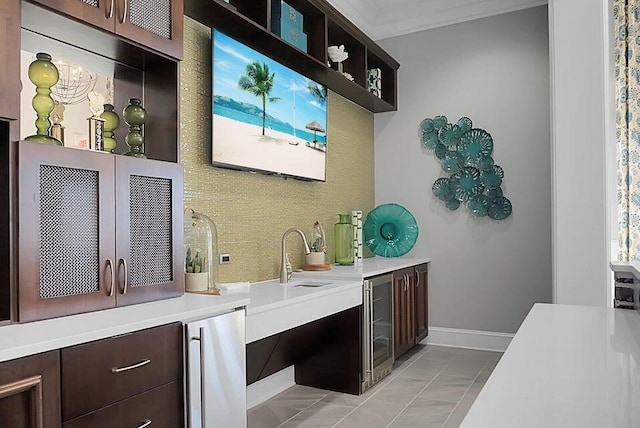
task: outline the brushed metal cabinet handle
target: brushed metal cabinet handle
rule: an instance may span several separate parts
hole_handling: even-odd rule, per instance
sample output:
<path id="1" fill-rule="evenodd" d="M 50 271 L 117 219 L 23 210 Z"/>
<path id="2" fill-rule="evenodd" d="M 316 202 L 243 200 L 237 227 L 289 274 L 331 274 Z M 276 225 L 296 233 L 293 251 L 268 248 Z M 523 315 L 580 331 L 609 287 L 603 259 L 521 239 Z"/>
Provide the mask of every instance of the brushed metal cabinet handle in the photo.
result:
<path id="1" fill-rule="evenodd" d="M 204 327 L 200 327 L 199 330 L 200 361 L 200 373 L 201 377 L 200 381 L 201 393 L 200 395 L 201 399 L 201 423 L 201 427 L 203 428 L 207 427 L 206 413 L 204 409 L 206 404 L 206 387 L 205 380 L 207 379 L 205 371 L 207 366 L 206 357 L 205 337 L 206 333 Z"/>
<path id="2" fill-rule="evenodd" d="M 419 287 L 420 279 L 420 274 L 416 269 L 415 273 L 416 281 L 415 288 L 417 288 Z"/>
<path id="3" fill-rule="evenodd" d="M 110 6 L 108 11 L 107 16 L 108 19 L 112 19 L 113 17 L 113 13 L 115 5 L 115 3 L 114 5 L 115 0 L 111 0 L 110 2 Z"/>
<path id="4" fill-rule="evenodd" d="M 137 428 L 144 428 L 149 426 L 153 423 L 152 422 L 151 420 L 146 420 L 136 427 Z"/>
<path id="5" fill-rule="evenodd" d="M 108 296 L 111 297 L 114 295 L 115 283 L 115 274 L 112 260 L 111 259 L 107 259 L 107 267 L 109 268 L 110 272 L 110 287 L 108 291 Z"/>
<path id="6" fill-rule="evenodd" d="M 124 6 L 123 9 L 122 17 L 120 23 L 123 24 L 126 22 L 127 18 L 128 4 L 128 0 L 124 0 L 123 5 Z"/>
<path id="7" fill-rule="evenodd" d="M 371 356 L 370 357 L 371 332 L 371 327 L 369 323 L 370 318 L 369 314 L 371 310 L 370 302 L 371 302 L 370 296 L 372 292 L 370 282 L 366 280 L 364 282 L 363 313 L 363 361 L 363 375 L 364 381 L 368 381 L 372 380 L 372 370 L 370 362 Z"/>
<path id="8" fill-rule="evenodd" d="M 369 294 L 369 321 L 368 319 L 369 326 L 369 330 L 370 334 L 368 342 L 369 350 L 369 369 L 371 374 L 371 378 L 373 381 L 374 369 L 374 348 L 373 344 L 374 334 L 374 309 L 373 305 L 374 297 L 374 292 L 372 287 Z"/>
<path id="9" fill-rule="evenodd" d="M 118 274 L 120 266 L 123 266 L 123 285 L 121 289 L 121 294 L 126 294 L 128 287 L 128 272 L 126 260 L 122 258 L 120 258 L 118 264 Z"/>
<path id="10" fill-rule="evenodd" d="M 145 359 L 139 362 L 128 366 L 120 367 L 115 367 L 111 369 L 111 373 L 119 373 L 135 369 L 141 367 L 142 367 L 150 363 L 151 363 L 151 359 Z"/>

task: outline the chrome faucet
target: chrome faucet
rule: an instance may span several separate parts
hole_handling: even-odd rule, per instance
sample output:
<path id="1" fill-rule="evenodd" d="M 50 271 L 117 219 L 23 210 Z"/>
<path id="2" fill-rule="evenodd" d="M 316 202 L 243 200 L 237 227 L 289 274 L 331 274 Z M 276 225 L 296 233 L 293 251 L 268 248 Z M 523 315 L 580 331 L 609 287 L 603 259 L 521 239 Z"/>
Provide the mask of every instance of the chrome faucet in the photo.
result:
<path id="1" fill-rule="evenodd" d="M 292 232 L 297 232 L 301 236 L 304 246 L 305 254 L 309 254 L 311 252 L 304 234 L 300 229 L 296 228 L 290 228 L 285 231 L 282 238 L 282 254 L 280 276 L 280 283 L 284 284 L 288 283 L 288 276 L 286 264 L 287 255 L 286 248 L 286 239 L 288 235 Z"/>

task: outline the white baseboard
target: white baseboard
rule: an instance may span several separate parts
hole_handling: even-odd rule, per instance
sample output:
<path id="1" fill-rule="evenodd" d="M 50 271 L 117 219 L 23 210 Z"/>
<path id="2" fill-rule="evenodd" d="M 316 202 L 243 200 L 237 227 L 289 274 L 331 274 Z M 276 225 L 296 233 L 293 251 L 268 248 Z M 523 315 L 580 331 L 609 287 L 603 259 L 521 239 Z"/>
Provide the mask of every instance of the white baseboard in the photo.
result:
<path id="1" fill-rule="evenodd" d="M 258 405 L 266 401 L 287 389 L 295 385 L 295 373 L 294 366 L 291 366 L 247 386 L 247 408 L 249 409 Z"/>
<path id="2" fill-rule="evenodd" d="M 505 352 L 514 335 L 514 334 L 495 332 L 435 327 L 429 327 L 429 336 L 420 343 L 426 344 L 484 350 L 497 351 Z"/>

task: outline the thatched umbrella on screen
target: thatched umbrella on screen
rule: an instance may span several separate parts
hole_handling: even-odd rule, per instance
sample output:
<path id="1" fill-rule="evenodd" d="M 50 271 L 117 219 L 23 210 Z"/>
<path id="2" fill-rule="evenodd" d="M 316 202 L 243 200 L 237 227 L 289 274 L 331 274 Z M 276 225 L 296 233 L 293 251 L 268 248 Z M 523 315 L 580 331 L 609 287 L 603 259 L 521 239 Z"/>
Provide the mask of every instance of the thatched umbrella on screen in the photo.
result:
<path id="1" fill-rule="evenodd" d="M 314 131 L 314 141 L 312 142 L 316 143 L 317 142 L 316 137 L 316 132 L 319 132 L 326 133 L 326 131 L 318 122 L 314 120 L 314 121 L 304 126 L 306 127 L 304 128 Z"/>

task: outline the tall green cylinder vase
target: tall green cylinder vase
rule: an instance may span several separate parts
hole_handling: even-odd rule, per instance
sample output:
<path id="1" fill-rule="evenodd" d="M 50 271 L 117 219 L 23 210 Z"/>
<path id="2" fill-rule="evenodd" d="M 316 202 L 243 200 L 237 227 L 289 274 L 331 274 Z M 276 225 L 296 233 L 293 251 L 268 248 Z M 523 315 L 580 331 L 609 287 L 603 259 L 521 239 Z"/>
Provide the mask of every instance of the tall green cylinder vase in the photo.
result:
<path id="1" fill-rule="evenodd" d="M 349 214 L 339 214 L 339 223 L 335 224 L 334 230 L 335 252 L 335 262 L 339 265 L 352 265 L 354 261 L 353 232 L 353 226 L 350 221 L 351 219 Z"/>
<path id="2" fill-rule="evenodd" d="M 37 130 L 37 134 L 24 138 L 28 141 L 63 146 L 62 142 L 55 138 L 51 137 L 49 131 L 51 127 L 51 123 L 49 117 L 55 106 L 54 100 L 51 96 L 51 87 L 57 83 L 59 79 L 59 73 L 55 65 L 52 63 L 50 55 L 45 53 L 38 53 L 36 56 L 37 59 L 30 64 L 28 71 L 29 80 L 36 86 L 36 94 L 32 101 L 32 106 L 36 112 L 37 118 L 35 123 Z"/>

